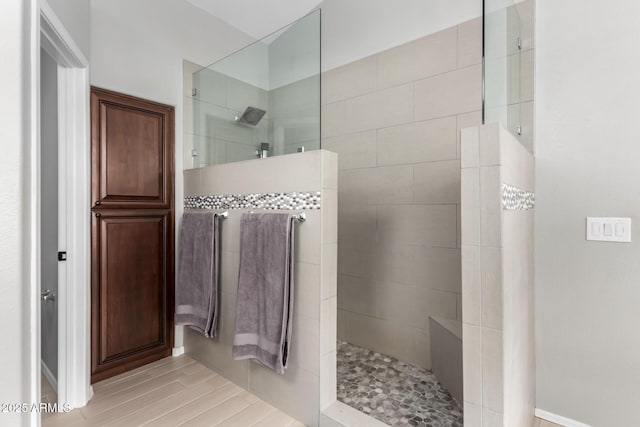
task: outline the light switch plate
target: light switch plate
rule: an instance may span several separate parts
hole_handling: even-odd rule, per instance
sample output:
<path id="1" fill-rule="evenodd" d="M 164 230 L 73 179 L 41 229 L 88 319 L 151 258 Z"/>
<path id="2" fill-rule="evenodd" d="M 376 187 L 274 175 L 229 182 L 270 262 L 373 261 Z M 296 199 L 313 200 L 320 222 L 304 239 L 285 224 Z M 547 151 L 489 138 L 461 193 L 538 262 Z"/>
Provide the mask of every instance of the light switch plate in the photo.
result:
<path id="1" fill-rule="evenodd" d="M 631 242 L 631 218 L 607 217 L 587 217 L 586 224 L 586 239 L 592 241 L 599 241 L 622 242 L 622 243 Z"/>

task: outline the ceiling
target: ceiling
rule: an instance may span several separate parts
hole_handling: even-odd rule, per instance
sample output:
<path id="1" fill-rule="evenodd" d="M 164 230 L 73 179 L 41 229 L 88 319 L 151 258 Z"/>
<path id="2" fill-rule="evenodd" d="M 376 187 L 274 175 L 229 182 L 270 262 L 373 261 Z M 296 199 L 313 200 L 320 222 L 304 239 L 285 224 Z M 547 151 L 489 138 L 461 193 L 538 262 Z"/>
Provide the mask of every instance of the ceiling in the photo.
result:
<path id="1" fill-rule="evenodd" d="M 195 6 L 206 11 L 256 39 L 260 39 L 311 12 L 322 0 L 185 0 Z"/>

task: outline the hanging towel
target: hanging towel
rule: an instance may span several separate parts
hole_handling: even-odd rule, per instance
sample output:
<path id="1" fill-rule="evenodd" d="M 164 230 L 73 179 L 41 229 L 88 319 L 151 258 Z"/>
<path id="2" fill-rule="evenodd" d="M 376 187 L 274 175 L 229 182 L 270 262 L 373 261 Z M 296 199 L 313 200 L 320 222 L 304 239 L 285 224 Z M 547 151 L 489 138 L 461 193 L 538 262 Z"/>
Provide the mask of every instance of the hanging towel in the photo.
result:
<path id="1" fill-rule="evenodd" d="M 185 212 L 182 219 L 181 232 L 179 248 L 179 260 L 178 285 L 176 291 L 176 302 L 175 325 L 187 325 L 200 332 L 207 337 L 215 337 L 218 311 L 219 243 L 219 224 L 220 218 L 213 212 Z"/>
<path id="2" fill-rule="evenodd" d="M 241 219 L 240 234 L 240 262 L 233 356 L 234 360 L 253 359 L 279 374 L 284 374 L 291 345 L 293 298 L 294 285 L 293 280 L 293 247 L 294 237 L 293 216 L 289 214 L 270 214 L 243 214 Z"/>

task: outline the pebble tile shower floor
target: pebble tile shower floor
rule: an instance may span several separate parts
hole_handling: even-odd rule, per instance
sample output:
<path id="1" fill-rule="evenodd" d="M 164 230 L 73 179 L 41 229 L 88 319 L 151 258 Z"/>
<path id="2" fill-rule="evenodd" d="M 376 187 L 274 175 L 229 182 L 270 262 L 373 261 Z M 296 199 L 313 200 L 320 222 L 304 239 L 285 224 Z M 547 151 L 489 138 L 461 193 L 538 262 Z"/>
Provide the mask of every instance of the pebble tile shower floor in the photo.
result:
<path id="1" fill-rule="evenodd" d="M 338 400 L 391 426 L 419 426 L 440 427 L 463 426 L 463 417 L 462 408 L 439 382 L 432 372 L 388 356 L 344 342 L 338 342 L 337 367 Z"/>

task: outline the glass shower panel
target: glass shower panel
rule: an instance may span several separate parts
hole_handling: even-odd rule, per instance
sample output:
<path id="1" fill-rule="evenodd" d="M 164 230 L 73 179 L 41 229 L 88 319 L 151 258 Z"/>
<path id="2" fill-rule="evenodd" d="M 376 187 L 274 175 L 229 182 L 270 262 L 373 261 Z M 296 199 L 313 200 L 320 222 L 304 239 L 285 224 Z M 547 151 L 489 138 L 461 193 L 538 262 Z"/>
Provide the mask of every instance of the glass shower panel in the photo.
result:
<path id="1" fill-rule="evenodd" d="M 270 135 L 275 155 L 286 154 L 304 150 L 320 149 L 320 12 L 318 11 L 303 18 L 280 34 L 276 34 L 269 46 L 269 62 L 270 90 L 269 95 L 270 123 Z"/>
<path id="2" fill-rule="evenodd" d="M 191 156 L 185 162 L 186 169 L 239 161 L 255 159 L 263 153 L 268 156 L 281 155 L 320 148 L 320 12 L 319 10 L 193 74 L 192 79 L 193 132 Z"/>
<path id="3" fill-rule="evenodd" d="M 515 135 L 519 135 L 521 123 L 520 116 L 521 52 L 521 22 L 515 0 L 488 0 L 485 2 L 484 27 L 484 123 L 500 122 Z"/>

